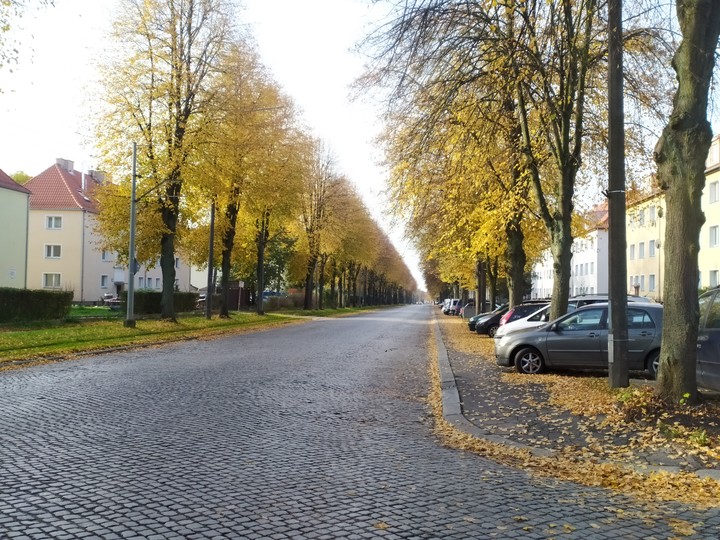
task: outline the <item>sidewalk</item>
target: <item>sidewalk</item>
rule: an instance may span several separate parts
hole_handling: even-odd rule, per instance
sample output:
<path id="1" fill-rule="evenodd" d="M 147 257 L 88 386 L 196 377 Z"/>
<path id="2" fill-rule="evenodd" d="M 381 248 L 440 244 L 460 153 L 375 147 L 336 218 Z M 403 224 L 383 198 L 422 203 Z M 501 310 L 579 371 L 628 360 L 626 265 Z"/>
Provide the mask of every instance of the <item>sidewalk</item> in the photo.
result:
<path id="1" fill-rule="evenodd" d="M 629 447 L 631 443 L 641 437 L 641 433 L 634 433 L 631 427 L 618 432 L 601 425 L 602 418 L 581 417 L 548 402 L 549 396 L 542 383 L 531 383 L 520 386 L 509 384 L 501 380 L 501 374 L 511 369 L 498 367 L 492 358 L 487 358 L 446 347 L 448 340 L 444 338 L 436 315 L 434 325 L 442 388 L 443 414 L 446 420 L 462 431 L 479 438 L 508 446 L 527 449 L 534 455 L 552 456 L 562 452 L 577 450 L 578 457 L 596 455 L 602 461 L 614 462 L 641 472 L 692 472 L 701 477 L 710 477 L 720 481 L 720 463 L 700 458 L 668 441 L 659 441 L 655 444 Z M 481 340 L 491 339 L 484 336 L 471 336 Z"/>

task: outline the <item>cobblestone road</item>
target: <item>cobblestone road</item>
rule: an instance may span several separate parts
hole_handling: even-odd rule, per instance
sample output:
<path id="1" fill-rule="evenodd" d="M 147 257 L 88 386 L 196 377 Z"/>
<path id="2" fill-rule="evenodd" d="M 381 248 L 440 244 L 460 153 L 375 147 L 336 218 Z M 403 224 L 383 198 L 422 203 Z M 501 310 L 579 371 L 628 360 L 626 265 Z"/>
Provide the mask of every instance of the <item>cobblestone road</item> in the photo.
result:
<path id="1" fill-rule="evenodd" d="M 581 538 L 586 539 L 673 538 L 693 524 L 693 538 L 719 538 L 720 516 L 717 510 L 701 512 L 679 505 L 649 505 L 602 490 L 539 478 L 442 446 L 434 439 L 423 399 L 427 392 L 426 345 L 431 328 L 429 307 L 413 306 L 350 318 L 318 321 L 252 334 L 110 354 L 0 374 L 0 538 L 25 539 L 126 538 L 163 539 L 247 538 L 252 539 L 383 539 Z"/>

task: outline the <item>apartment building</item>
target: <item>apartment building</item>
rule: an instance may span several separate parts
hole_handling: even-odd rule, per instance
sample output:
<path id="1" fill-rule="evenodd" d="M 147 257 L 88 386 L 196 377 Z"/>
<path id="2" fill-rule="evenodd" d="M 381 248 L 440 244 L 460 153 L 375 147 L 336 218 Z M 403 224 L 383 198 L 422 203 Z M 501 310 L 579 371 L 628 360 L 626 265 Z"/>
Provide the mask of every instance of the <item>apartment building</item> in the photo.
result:
<path id="1" fill-rule="evenodd" d="M 652 298 L 658 301 L 662 300 L 664 254 L 663 243 L 665 228 L 664 218 L 665 210 L 665 198 L 662 192 L 655 190 L 649 195 L 629 205 L 626 212 L 626 226 L 628 293 Z"/>
<path id="2" fill-rule="evenodd" d="M 590 220 L 591 224 L 586 235 L 581 238 L 576 238 L 573 243 L 572 251 L 570 287 L 570 295 L 608 293 L 608 214 L 606 206 L 600 204 L 590 212 Z M 531 298 L 549 298 L 552 294 L 554 275 L 552 256 L 549 249 L 544 252 L 540 261 L 533 266 Z"/>
<path id="3" fill-rule="evenodd" d="M 649 297 L 661 302 L 664 279 L 665 251 L 663 246 L 666 227 L 666 209 L 664 193 L 656 188 L 647 195 L 627 205 L 626 224 L 628 293 Z M 706 162 L 706 184 L 702 196 L 702 206 L 706 221 L 701 229 L 699 239 L 700 249 L 698 257 L 699 274 L 698 288 L 708 288 L 720 286 L 720 135 L 712 141 Z M 573 276 L 571 280 L 571 294 L 590 293 L 592 285 L 592 253 L 587 253 L 583 246 L 597 246 L 597 256 L 594 260 L 598 279 L 594 285 L 597 292 L 607 292 L 608 272 L 607 230 L 605 226 L 604 249 L 597 231 L 592 231 L 585 237 L 576 239 L 573 248 Z M 548 251 L 542 261 L 533 268 L 533 297 L 544 297 L 552 288 L 552 262 Z M 590 274 L 584 275 L 587 261 Z"/>
<path id="4" fill-rule="evenodd" d="M 0 231 L 4 231 L 0 236 L 0 287 L 27 288 L 27 261 L 29 204 L 30 190 L 17 183 L 6 173 L 0 170 Z"/>
<path id="5" fill-rule="evenodd" d="M 128 270 L 125 266 L 118 264 L 116 254 L 102 249 L 102 239 L 95 230 L 95 222 L 98 211 L 93 198 L 93 192 L 102 181 L 102 175 L 96 171 L 80 172 L 74 169 L 74 162 L 64 159 L 58 159 L 55 164 L 30 180 L 25 186 L 31 191 L 30 200 L 28 246 L 28 288 L 72 290 L 74 303 L 93 303 L 108 295 L 116 295 L 127 288 Z M 162 273 L 158 265 L 154 268 L 141 267 L 135 278 L 135 289 L 162 289 Z M 178 258 L 176 262 L 176 289 L 186 291 L 190 290 L 190 268 Z"/>
<path id="6" fill-rule="evenodd" d="M 700 250 L 698 255 L 699 273 L 698 287 L 703 288 L 720 286 L 720 143 L 720 137 L 716 137 L 711 146 L 706 163 L 706 182 L 702 197 L 702 206 L 705 217 L 705 222 L 701 228 L 699 240 Z"/>

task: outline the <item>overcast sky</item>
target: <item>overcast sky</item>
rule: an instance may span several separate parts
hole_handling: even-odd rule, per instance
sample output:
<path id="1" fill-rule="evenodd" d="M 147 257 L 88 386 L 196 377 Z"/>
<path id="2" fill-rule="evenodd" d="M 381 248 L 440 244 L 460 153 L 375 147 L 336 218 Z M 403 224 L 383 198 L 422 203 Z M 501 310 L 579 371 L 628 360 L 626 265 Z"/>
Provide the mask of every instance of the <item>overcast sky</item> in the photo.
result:
<path id="1" fill-rule="evenodd" d="M 314 134 L 324 140 L 337 158 L 338 169 L 354 182 L 377 220 L 383 224 L 420 284 L 422 280 L 417 264 L 417 254 L 401 239 L 401 231 L 389 230 L 388 220 L 382 216 L 385 172 L 378 164 L 382 155 L 371 143 L 379 128 L 377 121 L 378 110 L 368 103 L 350 101 L 349 85 L 362 72 L 363 60 L 351 51 L 355 45 L 384 15 L 386 7 L 363 0 L 242 0 L 241 22 L 248 25 L 264 61 L 286 93 L 292 97 Z M 115 0 L 55 0 L 55 6 L 27 12 L 17 25 L 21 53 L 18 65 L 0 70 L 0 168 L 10 175 L 21 170 L 34 176 L 61 158 L 74 160 L 77 170 L 97 167 L 90 136 L 93 130 L 86 95 L 95 78 L 93 59 L 102 47 L 113 15 Z"/>

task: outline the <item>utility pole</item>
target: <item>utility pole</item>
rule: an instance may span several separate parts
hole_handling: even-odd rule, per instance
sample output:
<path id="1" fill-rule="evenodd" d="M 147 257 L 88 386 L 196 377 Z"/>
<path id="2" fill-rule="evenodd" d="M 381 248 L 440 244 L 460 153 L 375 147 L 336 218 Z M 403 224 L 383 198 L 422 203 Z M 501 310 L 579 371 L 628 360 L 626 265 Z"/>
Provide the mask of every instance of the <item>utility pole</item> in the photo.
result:
<path id="1" fill-rule="evenodd" d="M 609 144 L 608 189 L 606 193 L 608 199 L 609 237 L 609 306 L 608 319 L 609 327 L 608 336 L 609 384 L 611 388 L 627 387 L 629 383 L 629 375 L 627 353 L 628 332 L 627 325 L 627 294 L 626 225 L 625 160 L 623 83 L 622 0 L 608 0 L 609 64 L 608 82 L 609 122 L 608 128 Z"/>
<path id="2" fill-rule="evenodd" d="M 131 193 L 129 244 L 128 269 L 127 313 L 124 323 L 125 327 L 132 328 L 136 328 L 136 322 L 134 318 L 134 278 L 137 270 L 136 266 L 135 249 L 136 219 L 136 173 L 137 151 L 137 143 L 133 143 L 132 158 L 132 170 Z"/>
<path id="3" fill-rule="evenodd" d="M 210 225 L 209 246 L 208 269 L 207 288 L 205 300 L 205 315 L 208 320 L 212 318 L 212 299 L 214 279 L 213 280 L 214 264 L 214 232 L 215 210 L 215 199 L 213 198 L 210 215 Z"/>

